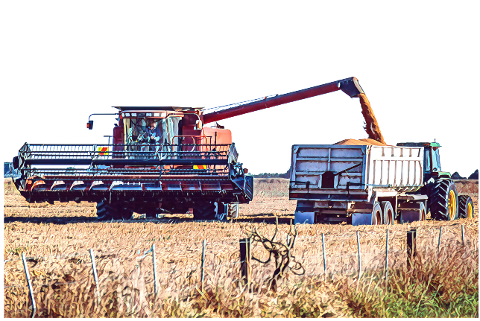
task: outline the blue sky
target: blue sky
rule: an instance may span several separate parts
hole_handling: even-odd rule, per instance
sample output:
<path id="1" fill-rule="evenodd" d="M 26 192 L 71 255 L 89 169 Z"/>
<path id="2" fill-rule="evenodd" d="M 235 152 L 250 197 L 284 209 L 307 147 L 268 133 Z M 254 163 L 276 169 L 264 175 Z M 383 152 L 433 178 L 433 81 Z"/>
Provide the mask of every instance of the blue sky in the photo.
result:
<path id="1" fill-rule="evenodd" d="M 480 28 L 475 1 L 426 1 L 418 2 L 354 1 L 326 2 L 246 1 L 242 2 L 210 1 L 23 1 L 1 3 L 0 21 L 2 49 L 0 53 L 2 120 L 2 159 L 9 162 L 24 143 L 105 143 L 114 123 L 113 117 L 96 117 L 94 131 L 87 130 L 85 125 L 90 114 L 114 112 L 113 105 L 164 105 L 213 107 L 275 94 L 281 94 L 353 76 L 357 77 L 371 103 L 386 142 L 390 144 L 407 141 L 438 141 L 442 146 L 442 169 L 467 176 L 478 168 L 479 62 L 478 32 Z M 220 123 L 230 129 L 242 162 L 252 173 L 284 172 L 289 168 L 292 144 L 331 144 L 346 138 L 365 138 L 360 103 L 341 92 L 325 95 L 225 120 Z"/>

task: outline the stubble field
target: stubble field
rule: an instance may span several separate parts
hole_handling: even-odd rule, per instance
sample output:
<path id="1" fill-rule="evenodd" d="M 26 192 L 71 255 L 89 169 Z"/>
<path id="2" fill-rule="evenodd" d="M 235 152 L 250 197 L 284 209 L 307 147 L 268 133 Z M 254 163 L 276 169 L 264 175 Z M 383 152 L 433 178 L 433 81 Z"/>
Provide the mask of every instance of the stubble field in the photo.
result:
<path id="1" fill-rule="evenodd" d="M 239 240 L 256 228 L 262 235 L 271 236 L 275 230 L 275 217 L 279 222 L 278 240 L 285 242 L 297 202 L 288 200 L 288 179 L 255 179 L 255 199 L 249 204 L 240 206 L 240 217 L 232 222 L 193 222 L 192 215 L 181 214 L 146 220 L 136 215 L 132 221 L 97 222 L 95 204 L 81 203 L 30 204 L 23 200 L 9 180 L 5 180 L 4 213 L 4 291 L 5 317 L 26 317 L 32 313 L 21 253 L 26 256 L 37 307 L 36 316 L 90 317 L 97 316 L 141 316 L 179 317 L 198 316 L 229 317 L 360 316 L 390 316 L 383 306 L 375 306 L 373 297 L 395 293 L 388 284 L 382 285 L 385 265 L 386 226 L 308 225 L 298 226 L 298 235 L 293 254 L 306 272 L 299 276 L 289 272 L 283 279 L 277 292 L 268 291 L 267 281 L 274 271 L 274 266 L 253 261 L 251 290 L 247 291 L 240 281 Z M 435 293 L 441 317 L 471 315 L 467 310 L 456 313 L 449 300 L 466 299 L 455 295 L 473 296 L 472 310 L 478 310 L 478 216 L 471 220 L 462 219 L 451 222 L 428 221 L 389 226 L 389 247 L 388 264 L 391 281 L 409 287 L 423 277 L 427 278 L 425 290 L 415 288 L 406 300 L 426 300 L 434 283 L 452 284 L 454 290 Z M 406 231 L 417 227 L 418 263 L 425 275 L 414 275 L 406 270 Z M 478 181 L 456 181 L 459 192 L 473 197 L 476 213 L 478 208 Z M 155 297 L 152 254 L 143 255 L 154 243 L 158 285 Z M 253 256 L 264 260 L 269 257 L 260 244 L 253 244 Z M 95 286 L 89 249 L 94 251 L 99 287 Z M 202 243 L 206 240 L 203 291 L 201 287 Z M 362 279 L 358 281 L 359 260 L 358 255 L 357 230 L 360 238 Z M 327 272 L 325 276 L 322 246 L 322 233 L 325 238 Z M 464 225 L 465 245 L 461 238 L 461 225 Z M 440 227 L 442 227 L 441 242 L 438 248 Z"/>

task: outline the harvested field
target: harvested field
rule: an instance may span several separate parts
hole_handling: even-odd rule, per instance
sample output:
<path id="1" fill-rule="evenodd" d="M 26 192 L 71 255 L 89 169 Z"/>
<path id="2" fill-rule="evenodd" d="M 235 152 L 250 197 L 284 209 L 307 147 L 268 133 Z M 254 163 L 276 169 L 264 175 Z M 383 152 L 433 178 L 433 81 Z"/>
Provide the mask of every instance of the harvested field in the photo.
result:
<path id="1" fill-rule="evenodd" d="M 26 254 L 37 305 L 36 316 L 91 317 L 133 316 L 182 317 L 197 316 L 228 317 L 369 316 L 348 302 L 350 284 L 356 280 L 358 272 L 356 231 L 360 232 L 360 244 L 362 251 L 362 269 L 368 286 L 368 275 L 373 277 L 376 270 L 382 272 L 385 261 L 386 226 L 306 225 L 298 226 L 298 236 L 293 254 L 305 269 L 305 276 L 296 276 L 289 272 L 276 295 L 266 291 L 266 279 L 271 276 L 274 268 L 272 264 L 265 265 L 255 261 L 252 265 L 252 293 L 244 292 L 239 284 L 239 240 L 255 227 L 263 235 L 272 236 L 275 229 L 275 217 L 279 218 L 279 239 L 285 242 L 289 221 L 293 218 L 296 202 L 288 200 L 288 179 L 255 179 L 255 199 L 249 205 L 240 205 L 240 218 L 233 223 L 211 222 L 194 222 L 189 214 L 167 215 L 161 219 L 136 219 L 123 222 L 96 222 L 95 204 L 81 203 L 29 204 L 19 194 L 9 180 L 5 180 L 4 211 L 4 284 L 5 317 L 27 317 L 32 312 L 20 253 Z M 389 266 L 392 276 L 402 272 L 406 261 L 405 239 L 407 230 L 418 227 L 417 252 L 423 261 L 421 270 L 438 269 L 440 262 L 458 270 L 457 276 L 477 289 L 477 311 L 478 307 L 478 215 L 472 220 L 462 219 L 452 222 L 427 221 L 389 227 Z M 478 209 L 478 181 L 461 180 L 456 182 L 459 193 L 466 193 L 474 199 L 476 216 Z M 159 294 L 155 300 L 151 253 L 143 259 L 138 259 L 154 243 L 156 247 L 156 266 L 159 278 Z M 205 260 L 205 292 L 201 295 L 199 289 L 203 239 L 207 242 Z M 94 249 L 100 287 L 96 291 L 88 249 Z M 324 282 L 322 232 L 325 236 L 329 280 Z M 253 246 L 253 255 L 264 260 L 268 257 L 260 244 Z M 300 312 L 291 307 L 298 299 L 309 312 Z M 461 224 L 465 227 L 466 248 L 461 246 Z M 441 252 L 436 255 L 440 225 L 442 229 Z M 455 312 L 445 312 L 444 316 L 456 316 Z M 447 274 L 438 273 L 438 278 L 448 278 Z M 99 303 L 93 300 L 97 292 Z M 389 315 L 373 314 L 372 317 Z"/>

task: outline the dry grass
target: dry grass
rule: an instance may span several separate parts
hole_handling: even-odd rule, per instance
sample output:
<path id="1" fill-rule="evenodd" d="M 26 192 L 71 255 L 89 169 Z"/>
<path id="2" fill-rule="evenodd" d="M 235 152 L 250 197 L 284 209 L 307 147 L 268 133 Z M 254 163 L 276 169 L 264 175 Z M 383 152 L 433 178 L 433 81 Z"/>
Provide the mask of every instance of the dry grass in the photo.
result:
<path id="1" fill-rule="evenodd" d="M 255 181 L 256 194 L 253 203 L 240 206 L 240 219 L 233 223 L 207 222 L 193 222 L 189 215 L 171 215 L 161 220 L 134 220 L 126 222 L 95 222 L 95 204 L 81 203 L 30 204 L 24 201 L 8 180 L 4 183 L 5 195 L 4 255 L 6 260 L 4 274 L 5 289 L 4 293 L 5 317 L 27 317 L 31 308 L 22 262 L 19 258 L 22 251 L 27 257 L 37 305 L 37 316 L 90 317 L 132 316 L 187 317 L 191 316 L 236 317 L 285 316 L 362 316 L 372 312 L 361 312 L 342 297 L 366 292 L 350 293 L 346 290 L 348 282 L 354 282 L 358 267 L 356 231 L 361 231 L 362 268 L 382 270 L 385 260 L 385 244 L 386 226 L 306 225 L 298 227 L 299 235 L 294 254 L 306 268 L 306 277 L 288 275 L 276 296 L 264 291 L 263 281 L 272 274 L 273 266 L 264 266 L 257 262 L 253 263 L 253 293 L 244 292 L 240 284 L 238 241 L 252 225 L 267 236 L 273 231 L 272 216 L 279 216 L 281 223 L 287 223 L 293 216 L 296 202 L 288 200 L 288 179 L 259 179 Z M 405 265 L 405 234 L 411 227 L 417 227 L 419 255 L 424 258 L 422 270 L 428 271 L 438 269 L 440 264 L 455 265 L 445 261 L 455 253 L 463 254 L 462 262 L 478 275 L 478 217 L 473 220 L 462 219 L 452 222 L 418 222 L 390 227 L 390 248 L 389 263 L 391 274 L 406 279 L 402 272 Z M 151 253 L 143 259 L 138 259 L 154 242 L 156 246 L 156 261 L 159 280 L 159 295 L 155 300 Z M 201 242 L 207 239 L 205 293 L 201 294 L 196 288 L 200 281 Z M 99 303 L 93 299 L 96 295 L 88 249 L 95 250 L 99 280 Z M 442 248 L 450 248 L 448 256 L 443 249 L 444 262 L 425 259 L 436 256 L 439 226 L 443 226 L 442 235 Z M 460 185 L 457 181 L 457 189 L 471 194 L 478 209 L 478 183 Z M 328 282 L 324 282 L 321 237 L 322 232 L 326 237 Z M 467 244 L 465 249 L 460 244 L 460 224 L 465 226 Z M 287 225 L 280 224 L 281 237 L 286 238 Z M 259 247 L 254 247 L 255 256 L 265 255 Z M 474 276 L 464 276 L 470 282 Z"/>

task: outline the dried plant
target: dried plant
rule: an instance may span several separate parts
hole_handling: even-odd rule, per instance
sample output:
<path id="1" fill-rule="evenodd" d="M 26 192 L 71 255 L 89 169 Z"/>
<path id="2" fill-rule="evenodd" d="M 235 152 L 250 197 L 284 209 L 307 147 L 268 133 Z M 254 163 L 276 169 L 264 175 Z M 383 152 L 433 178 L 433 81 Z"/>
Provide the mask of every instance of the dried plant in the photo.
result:
<path id="1" fill-rule="evenodd" d="M 305 273 L 305 269 L 301 263 L 297 261 L 295 257 L 292 253 L 298 233 L 296 225 L 291 225 L 287 235 L 288 235 L 286 243 L 275 239 L 278 233 L 278 218 L 275 225 L 275 231 L 272 237 L 270 238 L 263 236 L 255 227 L 248 233 L 252 242 L 256 242 L 262 244 L 264 249 L 268 252 L 268 259 L 264 261 L 252 255 L 252 259 L 264 264 L 268 264 L 273 258 L 275 263 L 275 269 L 272 276 L 266 280 L 269 288 L 276 292 L 279 280 L 289 271 L 296 275 L 302 275 Z"/>

